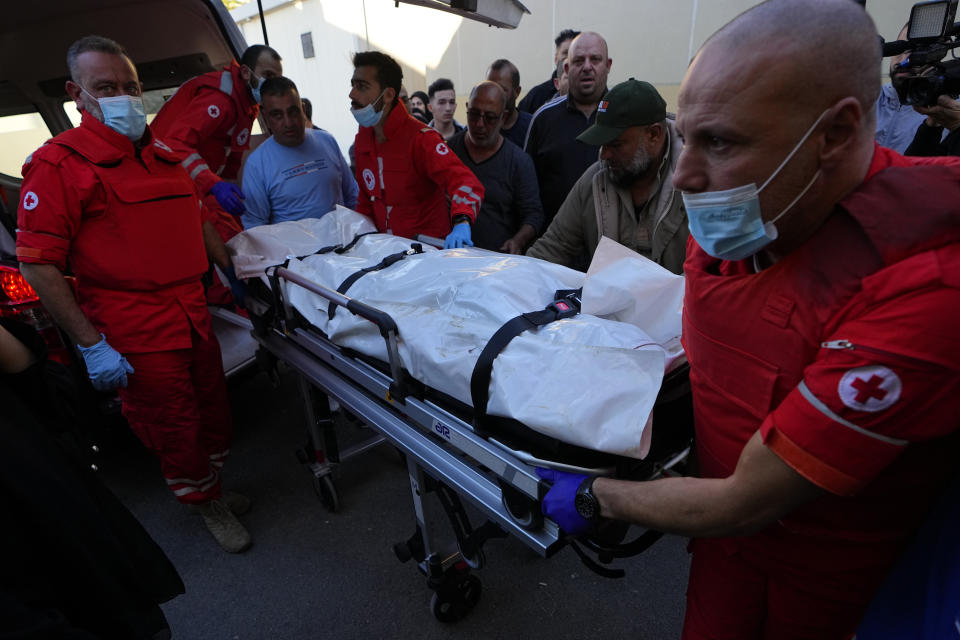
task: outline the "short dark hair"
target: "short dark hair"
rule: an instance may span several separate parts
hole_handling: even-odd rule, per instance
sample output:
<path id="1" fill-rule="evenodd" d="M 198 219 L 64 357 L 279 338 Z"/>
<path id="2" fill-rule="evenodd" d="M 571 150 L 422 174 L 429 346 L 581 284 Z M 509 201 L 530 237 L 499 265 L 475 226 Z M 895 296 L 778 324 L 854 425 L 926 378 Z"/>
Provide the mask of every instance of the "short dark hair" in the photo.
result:
<path id="1" fill-rule="evenodd" d="M 254 70 L 259 59 L 264 52 L 267 52 L 274 61 L 281 61 L 282 59 L 277 51 L 267 45 L 257 44 L 249 47 L 245 50 L 240 59 L 240 64 L 248 67 L 249 69 Z"/>
<path id="2" fill-rule="evenodd" d="M 451 80 L 446 78 L 439 78 L 429 85 L 428 92 L 429 99 L 431 100 L 438 91 L 455 91 L 454 86 Z"/>
<path id="3" fill-rule="evenodd" d="M 516 66 L 507 59 L 497 59 L 491 64 L 490 71 L 500 71 L 504 68 L 509 68 L 511 75 L 511 81 L 514 88 L 520 88 L 520 75 Z"/>
<path id="4" fill-rule="evenodd" d="M 292 92 L 300 95 L 294 82 L 288 78 L 281 76 L 266 78 L 261 87 L 261 97 L 270 96 L 284 96 Z"/>
<path id="5" fill-rule="evenodd" d="M 376 68 L 376 78 L 382 89 L 393 88 L 398 95 L 401 87 L 403 76 L 401 66 L 390 56 L 378 51 L 367 51 L 354 54 L 353 59 L 354 69 L 367 66 Z"/>
<path id="6" fill-rule="evenodd" d="M 122 56 L 129 58 L 127 51 L 120 44 L 113 40 L 102 36 L 94 35 L 88 35 L 77 40 L 69 47 L 66 59 L 72 80 L 78 83 L 77 63 L 77 59 L 81 54 L 92 51 Z"/>
<path id="7" fill-rule="evenodd" d="M 576 30 L 570 29 L 563 29 L 554 40 L 556 48 L 560 47 L 561 44 L 565 42 L 573 39 L 577 37 L 581 32 Z"/>
<path id="8" fill-rule="evenodd" d="M 302 107 L 305 115 L 308 120 L 312 120 L 312 105 L 311 101 L 307 98 L 301 98 Z"/>

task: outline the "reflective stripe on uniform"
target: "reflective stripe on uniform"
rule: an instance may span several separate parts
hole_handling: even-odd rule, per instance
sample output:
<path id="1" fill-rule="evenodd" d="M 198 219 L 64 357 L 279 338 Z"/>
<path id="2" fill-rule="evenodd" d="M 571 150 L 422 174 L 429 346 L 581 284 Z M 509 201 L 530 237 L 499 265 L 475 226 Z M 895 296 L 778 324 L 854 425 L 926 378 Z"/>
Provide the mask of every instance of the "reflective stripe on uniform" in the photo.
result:
<path id="1" fill-rule="evenodd" d="M 193 153 L 186 158 L 181 162 L 181 166 L 185 169 L 188 169 L 190 165 L 197 161 L 202 160 L 202 157 L 197 153 Z"/>
<path id="2" fill-rule="evenodd" d="M 209 166 L 205 163 L 201 163 L 196 166 L 190 173 L 190 178 L 195 179 L 201 172 L 205 170 L 209 170 Z"/>
<path id="3" fill-rule="evenodd" d="M 816 409 L 821 413 L 835 422 L 853 430 L 860 434 L 897 446 L 905 446 L 910 443 L 905 440 L 894 438 L 873 432 L 863 428 L 841 417 L 835 413 L 810 391 L 803 380 L 797 387 L 803 397 Z"/>
<path id="4" fill-rule="evenodd" d="M 477 215 L 480 207 L 481 200 L 480 196 L 475 193 L 472 188 L 466 185 L 464 185 L 458 188 L 457 192 L 464 192 L 464 195 L 456 193 L 451 198 L 453 202 L 458 203 L 465 204 L 471 207 Z"/>
<path id="5" fill-rule="evenodd" d="M 219 88 L 222 92 L 228 95 L 232 95 L 233 87 L 233 79 L 232 74 L 228 71 L 224 71 L 221 75 L 220 87 Z"/>
<path id="6" fill-rule="evenodd" d="M 166 483 L 171 486 L 175 484 L 185 484 L 189 485 L 200 486 L 215 480 L 218 473 L 215 469 L 207 476 L 200 480 L 195 480 L 184 478 L 165 479 Z"/>

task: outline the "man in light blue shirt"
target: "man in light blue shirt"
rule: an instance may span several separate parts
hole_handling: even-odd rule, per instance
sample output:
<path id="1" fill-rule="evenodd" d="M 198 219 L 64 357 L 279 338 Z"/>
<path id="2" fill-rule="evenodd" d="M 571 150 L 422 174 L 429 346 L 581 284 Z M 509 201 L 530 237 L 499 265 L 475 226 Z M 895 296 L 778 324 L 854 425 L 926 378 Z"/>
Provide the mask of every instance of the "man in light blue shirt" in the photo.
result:
<path id="1" fill-rule="evenodd" d="M 924 122 L 926 116 L 917 112 L 909 105 L 901 105 L 896 91 L 890 82 L 883 86 L 876 102 L 876 129 L 875 140 L 879 145 L 893 149 L 899 153 L 903 154 L 914 138 L 920 125 Z M 904 60 L 908 56 L 909 51 L 890 58 L 890 74 L 892 79 L 894 72 L 894 66 Z M 908 22 L 898 35 L 898 40 L 907 41 Z"/>
<path id="2" fill-rule="evenodd" d="M 246 230 L 261 225 L 311 217 L 319 218 L 340 204 L 355 209 L 357 202 L 358 186 L 334 138 L 322 129 L 307 129 L 300 96 L 294 83 L 285 77 L 274 77 L 264 82 L 261 88 L 262 112 L 273 135 L 256 149 L 246 161 L 243 176 L 246 212 L 241 217 Z"/>

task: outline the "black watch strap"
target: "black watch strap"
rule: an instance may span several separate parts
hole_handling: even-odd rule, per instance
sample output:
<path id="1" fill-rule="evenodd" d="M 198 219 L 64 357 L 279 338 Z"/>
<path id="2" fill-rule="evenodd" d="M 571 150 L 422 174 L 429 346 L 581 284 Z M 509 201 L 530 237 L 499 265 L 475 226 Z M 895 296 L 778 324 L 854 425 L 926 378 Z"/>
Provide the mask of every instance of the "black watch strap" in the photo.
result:
<path id="1" fill-rule="evenodd" d="M 600 518 L 600 504 L 592 490 L 593 484 L 597 476 L 589 476 L 582 481 L 576 493 L 575 500 L 575 506 L 579 515 L 590 522 L 597 522 Z"/>

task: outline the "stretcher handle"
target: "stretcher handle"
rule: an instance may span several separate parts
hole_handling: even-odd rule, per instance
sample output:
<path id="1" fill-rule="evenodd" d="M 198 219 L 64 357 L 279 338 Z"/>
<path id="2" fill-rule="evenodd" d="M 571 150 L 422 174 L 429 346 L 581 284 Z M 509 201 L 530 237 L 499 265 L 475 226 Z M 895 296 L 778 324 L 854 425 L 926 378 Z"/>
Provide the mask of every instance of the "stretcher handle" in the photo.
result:
<path id="1" fill-rule="evenodd" d="M 434 237 L 423 234 L 419 234 L 413 239 L 418 241 L 435 247 L 443 250 L 445 242 L 444 239 Z"/>
<path id="2" fill-rule="evenodd" d="M 351 312 L 375 324 L 379 329 L 382 336 L 387 339 L 390 334 L 396 335 L 399 331 L 395 321 L 389 314 L 316 283 L 288 270 L 280 266 L 276 270 L 276 275 L 327 299 L 337 305 L 345 307 Z"/>

